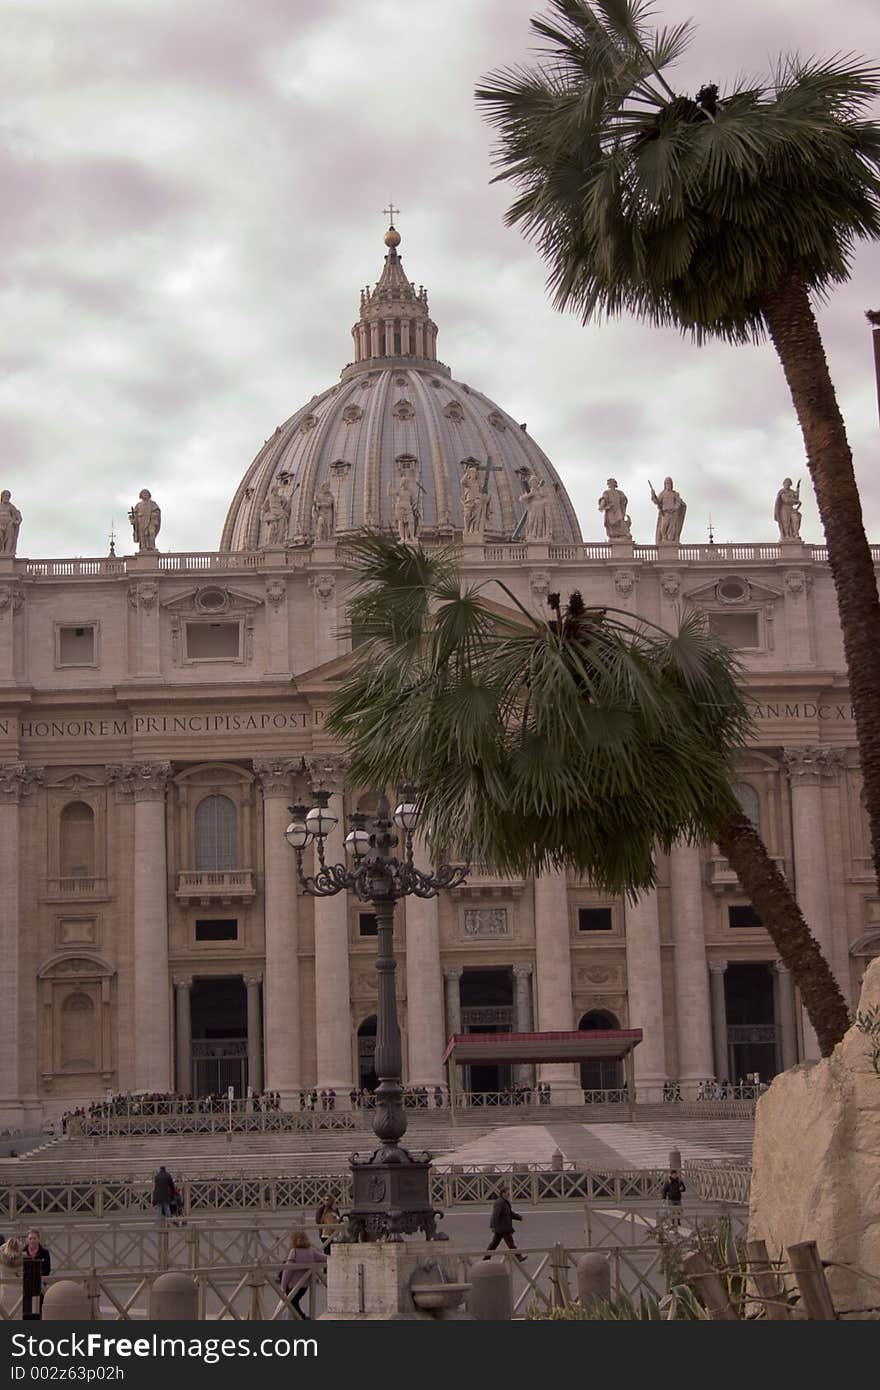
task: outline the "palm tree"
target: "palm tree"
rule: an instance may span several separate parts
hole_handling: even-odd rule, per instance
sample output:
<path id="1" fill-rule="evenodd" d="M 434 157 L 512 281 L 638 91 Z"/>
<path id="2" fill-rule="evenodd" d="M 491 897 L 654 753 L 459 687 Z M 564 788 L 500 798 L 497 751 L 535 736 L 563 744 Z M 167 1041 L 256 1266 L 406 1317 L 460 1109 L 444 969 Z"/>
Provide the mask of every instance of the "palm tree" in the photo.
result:
<path id="1" fill-rule="evenodd" d="M 331 702 L 326 727 L 344 738 L 352 757 L 351 780 L 367 787 L 411 783 L 420 789 L 424 830 L 430 841 L 464 857 L 485 859 L 498 869 L 537 873 L 549 865 L 573 867 L 606 891 L 634 896 L 655 884 L 654 845 L 668 852 L 678 840 L 715 841 L 737 874 L 799 989 L 824 1056 L 848 1028 L 848 1007 L 789 889 L 731 791 L 730 774 L 750 728 L 734 655 L 691 616 L 675 636 L 613 608 L 587 609 L 575 593 L 564 608 L 553 595 L 553 620 L 539 621 L 522 609 L 522 618 L 489 602 L 479 587 L 463 587 L 453 551 L 428 553 L 371 535 L 346 542 L 360 578 L 348 608 L 352 632 L 358 636 L 352 671 Z"/>
<path id="2" fill-rule="evenodd" d="M 692 25 L 651 31 L 646 0 L 550 0 L 550 18 L 531 21 L 545 48 L 539 66 L 507 68 L 490 74 L 475 93 L 500 136 L 497 178 L 517 184 L 518 194 L 506 216 L 537 244 L 548 265 L 555 306 L 580 312 L 583 321 L 630 312 L 654 325 L 673 325 L 700 342 L 712 337 L 740 344 L 770 336 L 781 361 L 803 435 L 839 606 L 877 879 L 880 884 L 880 601 L 847 438 L 810 301 L 846 279 L 855 240 L 880 237 L 880 126 L 865 117 L 880 91 L 880 70 L 851 55 L 824 61 L 784 58 L 765 84 L 736 83 L 723 95 L 709 82 L 693 98 L 675 93 L 663 73 L 688 48 Z"/>

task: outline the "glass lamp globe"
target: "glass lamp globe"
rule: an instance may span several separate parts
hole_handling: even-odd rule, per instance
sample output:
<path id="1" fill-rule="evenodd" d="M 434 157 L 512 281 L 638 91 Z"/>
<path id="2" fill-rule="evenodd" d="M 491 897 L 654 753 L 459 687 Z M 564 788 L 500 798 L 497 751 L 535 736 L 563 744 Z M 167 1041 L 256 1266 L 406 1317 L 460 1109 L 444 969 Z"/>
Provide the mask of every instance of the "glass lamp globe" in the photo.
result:
<path id="1" fill-rule="evenodd" d="M 405 797 L 396 807 L 393 814 L 393 821 L 396 826 L 408 833 L 412 833 L 416 826 L 418 819 L 418 812 L 415 802 Z"/>
<path id="2" fill-rule="evenodd" d="M 295 820 L 290 823 L 285 832 L 285 837 L 292 848 L 299 850 L 304 849 L 313 837 L 303 820 Z"/>
<path id="3" fill-rule="evenodd" d="M 338 823 L 338 816 L 328 807 L 330 793 L 325 791 L 314 791 L 315 806 L 307 812 L 305 824 L 313 836 L 322 838 L 327 836 Z"/>
<path id="4" fill-rule="evenodd" d="M 369 847 L 370 835 L 361 825 L 351 829 L 345 839 L 345 850 L 357 860 L 365 855 Z"/>

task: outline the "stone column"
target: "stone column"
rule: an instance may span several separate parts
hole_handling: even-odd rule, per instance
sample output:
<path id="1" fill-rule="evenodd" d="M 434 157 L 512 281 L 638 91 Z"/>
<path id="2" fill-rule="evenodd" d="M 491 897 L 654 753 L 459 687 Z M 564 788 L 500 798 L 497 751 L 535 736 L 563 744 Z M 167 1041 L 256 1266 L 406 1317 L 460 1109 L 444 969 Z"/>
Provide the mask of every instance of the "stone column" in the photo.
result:
<path id="1" fill-rule="evenodd" d="M 370 356 L 375 357 L 382 355 L 380 348 L 380 325 L 378 321 L 373 321 L 370 325 Z"/>
<path id="2" fill-rule="evenodd" d="M 715 1079 L 719 1082 L 734 1079 L 729 1076 L 728 1042 L 724 978 L 727 967 L 727 961 L 710 961 L 709 965 L 711 988 L 714 1067 Z"/>
<path id="3" fill-rule="evenodd" d="M 416 320 L 415 325 L 415 355 L 422 358 L 426 356 L 424 324 L 422 320 Z"/>
<path id="4" fill-rule="evenodd" d="M 573 1017 L 572 980 L 567 881 L 565 869 L 550 869 L 537 876 L 534 885 L 536 1028 L 540 1032 L 573 1031 Z M 539 1068 L 539 1078 L 551 1085 L 551 1098 L 566 1103 L 582 1100 L 574 1066 L 568 1063 L 544 1063 Z"/>
<path id="5" fill-rule="evenodd" d="M 634 1074 L 638 1100 L 650 1102 L 662 1099 L 663 1084 L 668 1078 L 666 1061 L 658 902 L 656 888 L 643 893 L 636 904 L 625 902 L 626 957 L 629 1028 L 642 1028 L 643 1038 L 634 1050 Z"/>
<path id="6" fill-rule="evenodd" d="M 180 977 L 174 976 L 175 998 L 176 1044 L 175 1055 L 176 1059 L 175 1090 L 188 1096 L 193 1093 L 192 1062 L 191 1001 L 192 976 Z"/>
<path id="7" fill-rule="evenodd" d="M 781 1065 L 783 1070 L 788 1070 L 797 1063 L 796 1011 L 793 985 L 790 972 L 781 961 L 774 961 L 774 1011 L 780 1032 L 781 1048 Z"/>
<path id="8" fill-rule="evenodd" d="M 390 356 L 394 355 L 394 331 L 393 320 L 386 320 L 384 324 L 384 347 L 386 356 Z"/>
<path id="9" fill-rule="evenodd" d="M 822 780 L 836 773 L 843 759 L 840 750 L 809 746 L 784 750 L 784 761 L 791 785 L 792 825 L 794 849 L 794 881 L 796 897 L 811 932 L 818 942 L 829 966 L 834 970 L 834 948 L 828 880 L 828 864 L 824 830 Z M 804 1010 L 803 1015 L 804 1055 L 807 1060 L 817 1059 L 820 1053 L 815 1033 Z"/>
<path id="10" fill-rule="evenodd" d="M 463 971 L 462 966 L 443 967 L 443 977 L 445 984 L 445 1006 L 446 1038 L 447 1044 L 454 1034 L 461 1034 L 462 1030 L 460 994 L 460 982 Z M 456 1087 L 460 1092 L 463 1088 L 463 1070 L 459 1065 L 456 1069 Z"/>
<path id="11" fill-rule="evenodd" d="M 702 882 L 700 850 L 683 842 L 674 847 L 670 856 L 670 886 L 672 918 L 678 1055 L 678 1080 L 690 1089 L 714 1074 L 713 1061 L 710 1000 L 702 905 Z"/>
<path id="12" fill-rule="evenodd" d="M 348 941 L 348 893 L 343 891 L 335 896 L 315 899 L 314 909 L 317 1051 L 317 1088 L 333 1088 L 337 1093 L 337 1108 L 349 1105 L 348 1094 L 353 1087 L 352 1036 Z M 314 757 L 308 764 L 312 787 L 322 787 L 331 792 L 329 807 L 338 817 L 338 823 L 325 842 L 325 858 L 328 863 L 345 863 L 344 839 L 346 834 L 342 791 L 342 762 L 337 756 Z"/>
<path id="13" fill-rule="evenodd" d="M 24 1113 L 22 1098 L 26 1086 L 21 1067 L 29 1052 L 33 1052 L 34 1039 L 30 1047 L 21 1027 L 22 1001 L 22 981 L 20 977 L 20 945 L 22 938 L 22 924 L 20 920 L 20 838 L 19 829 L 20 801 L 42 780 L 43 770 L 15 762 L 0 765 L 0 960 L 2 964 L 0 983 L 0 1120 L 5 1127 L 16 1129 L 23 1127 Z M 32 1059 L 32 1075 L 36 1075 L 37 1067 Z"/>
<path id="14" fill-rule="evenodd" d="M 514 981 L 514 1032 L 519 1033 L 528 1033 L 532 1031 L 532 1022 L 530 980 L 534 969 L 530 963 L 517 963 L 512 966 Z M 534 1067 L 526 1062 L 516 1067 L 516 1080 L 523 1085 L 532 1085 L 534 1077 Z"/>
<path id="15" fill-rule="evenodd" d="M 443 1083 L 443 995 L 440 953 L 439 906 L 437 898 L 423 899 L 411 895 L 405 901 L 408 1085 L 433 1087 Z M 431 854 L 422 840 L 417 837 L 414 848 L 416 863 L 427 869 L 431 863 Z"/>
<path id="16" fill-rule="evenodd" d="M 248 1066 L 248 1084 L 255 1094 L 260 1094 L 263 1089 L 263 1061 L 260 989 L 262 977 L 258 974 L 245 977 L 247 997 L 247 1044 Z"/>
<path id="17" fill-rule="evenodd" d="M 287 807 L 293 799 L 291 777 L 295 765 L 292 760 L 277 756 L 254 759 L 253 766 L 261 785 L 263 801 L 265 950 L 264 986 L 265 1086 L 280 1093 L 282 1108 L 291 1108 L 302 1083 L 298 907 L 295 855 L 283 836 L 291 817 Z"/>
<path id="18" fill-rule="evenodd" d="M 134 1091 L 169 1091 L 172 1086 L 171 1044 L 171 1011 L 168 942 L 168 882 L 165 801 L 172 770 L 170 762 L 136 763 L 110 766 L 107 773 L 118 784 L 120 795 L 134 801 L 133 908 L 133 1016 L 130 1021 L 134 1045 Z"/>

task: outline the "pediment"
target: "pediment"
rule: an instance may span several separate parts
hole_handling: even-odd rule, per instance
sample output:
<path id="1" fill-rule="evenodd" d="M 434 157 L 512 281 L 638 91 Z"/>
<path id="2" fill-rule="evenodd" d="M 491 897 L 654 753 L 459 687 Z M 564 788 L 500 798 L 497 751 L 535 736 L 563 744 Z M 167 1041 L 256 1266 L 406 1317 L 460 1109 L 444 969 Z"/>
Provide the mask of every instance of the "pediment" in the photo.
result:
<path id="1" fill-rule="evenodd" d="M 167 611 L 178 614 L 195 615 L 207 618 L 241 614 L 264 606 L 264 599 L 220 583 L 209 583 L 193 587 L 162 602 L 160 606 Z"/>
<path id="2" fill-rule="evenodd" d="M 106 774 L 105 769 L 55 768 L 46 770 L 44 778 L 44 786 L 49 789 L 62 789 L 66 791 L 85 792 L 98 789 L 106 785 Z"/>
<path id="3" fill-rule="evenodd" d="M 729 573 L 681 591 L 683 600 L 698 608 L 732 608 L 776 602 L 783 596 L 782 590 L 743 575 Z M 736 586 L 741 586 L 741 592 L 734 596 L 733 592 Z M 725 586 L 730 590 L 730 597 L 724 593 Z"/>
<path id="4" fill-rule="evenodd" d="M 116 972 L 108 963 L 99 957 L 80 952 L 76 954 L 55 955 L 38 971 L 38 978 L 43 979 L 78 978 L 86 979 L 107 978 L 112 977 Z"/>

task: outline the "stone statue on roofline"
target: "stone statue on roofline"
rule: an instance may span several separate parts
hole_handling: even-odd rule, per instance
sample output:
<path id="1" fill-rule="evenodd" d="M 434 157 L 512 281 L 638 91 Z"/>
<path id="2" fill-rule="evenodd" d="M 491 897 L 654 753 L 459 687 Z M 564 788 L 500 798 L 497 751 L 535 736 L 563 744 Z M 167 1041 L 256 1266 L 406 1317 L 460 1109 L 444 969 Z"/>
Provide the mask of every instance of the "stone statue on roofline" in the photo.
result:
<path id="1" fill-rule="evenodd" d="M 778 525 L 781 540 L 799 540 L 802 519 L 801 512 L 802 503 L 799 494 L 800 482 L 793 488 L 791 478 L 785 478 L 776 496 L 773 516 Z"/>
<path id="2" fill-rule="evenodd" d="M 290 516 L 291 506 L 290 496 L 282 482 L 278 480 L 271 487 L 262 505 L 260 514 L 261 520 L 266 528 L 266 544 L 270 546 L 284 546 L 287 536 L 287 527 Z"/>
<path id="3" fill-rule="evenodd" d="M 316 519 L 315 526 L 315 541 L 332 541 L 335 533 L 335 500 L 329 482 L 325 479 L 316 490 L 312 507 Z"/>
<path id="4" fill-rule="evenodd" d="M 658 514 L 655 535 L 655 544 L 677 544 L 681 536 L 687 508 L 685 503 L 678 492 L 674 490 L 672 477 L 666 477 L 664 481 L 663 489 L 658 496 L 649 480 L 651 499 L 658 508 Z"/>
<path id="5" fill-rule="evenodd" d="M 546 482 L 533 472 L 528 479 L 527 490 L 520 494 L 519 499 L 526 506 L 526 516 L 525 539 L 537 541 L 547 541 L 551 539 L 549 508 L 550 499 L 547 495 Z"/>
<path id="6" fill-rule="evenodd" d="M 133 537 L 138 546 L 139 553 L 150 553 L 156 551 L 156 539 L 161 527 L 161 511 L 148 489 L 144 488 L 139 492 L 139 501 L 129 510 L 129 519 L 132 525 Z"/>
<path id="7" fill-rule="evenodd" d="M 465 535 L 478 536 L 482 535 L 488 519 L 491 500 L 483 488 L 476 463 L 472 460 L 467 460 L 461 480 L 461 496 L 463 531 Z"/>
<path id="8" fill-rule="evenodd" d="M 394 500 L 393 512 L 395 527 L 400 541 L 405 544 L 415 543 L 418 535 L 419 521 L 417 497 L 413 489 L 412 481 L 408 473 L 404 472 L 401 476 L 396 488 L 393 483 L 388 483 L 388 496 Z"/>
<path id="9" fill-rule="evenodd" d="M 0 555 L 15 556 L 22 517 L 21 511 L 11 502 L 11 491 L 4 489 L 0 494 Z"/>
<path id="10" fill-rule="evenodd" d="M 619 489 L 615 478 L 609 478 L 605 489 L 598 501 L 598 508 L 603 515 L 605 529 L 608 540 L 624 540 L 631 541 L 631 520 L 627 513 L 628 497 Z"/>

